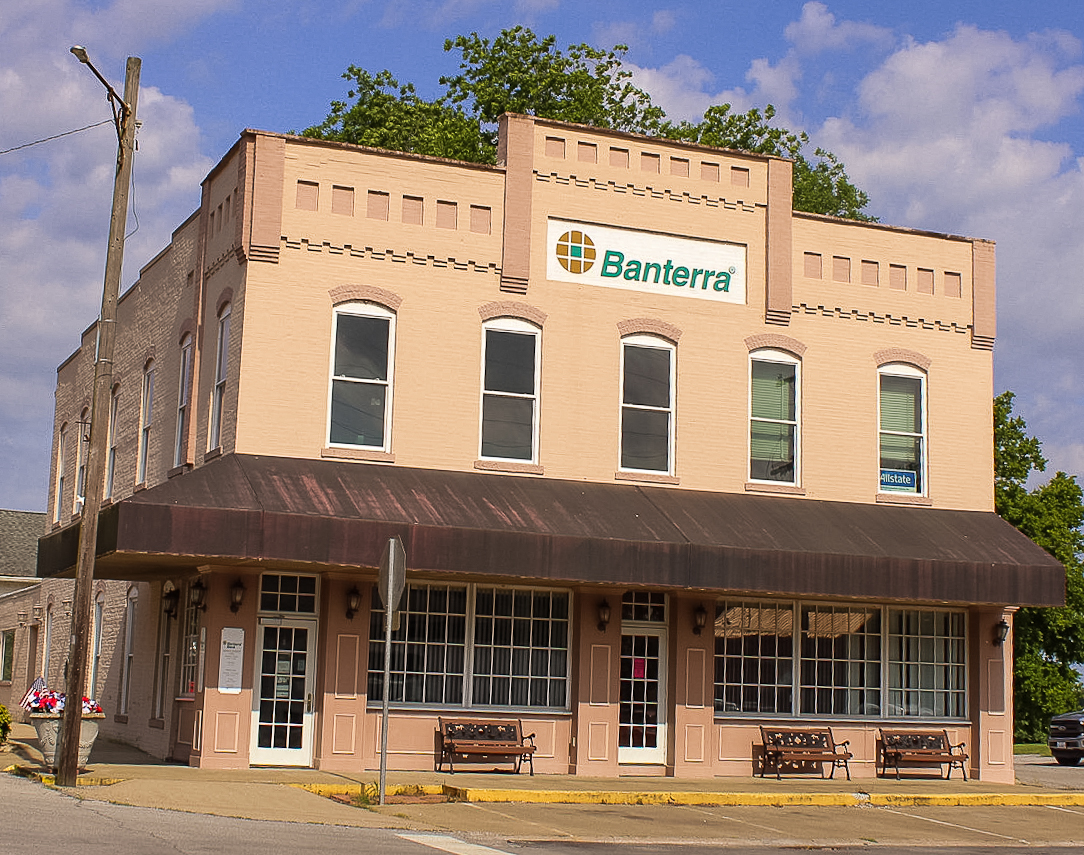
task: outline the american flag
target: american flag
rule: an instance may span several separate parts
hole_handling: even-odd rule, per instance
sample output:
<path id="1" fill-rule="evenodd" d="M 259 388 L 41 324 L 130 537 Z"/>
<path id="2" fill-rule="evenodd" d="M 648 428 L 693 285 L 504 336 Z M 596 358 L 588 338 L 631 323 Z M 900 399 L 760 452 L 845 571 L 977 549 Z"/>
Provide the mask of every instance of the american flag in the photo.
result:
<path id="1" fill-rule="evenodd" d="M 45 688 L 45 679 L 40 675 L 31 685 L 21 700 L 20 705 L 23 709 L 29 710 L 31 706 L 31 699 L 35 692 L 39 692 Z"/>

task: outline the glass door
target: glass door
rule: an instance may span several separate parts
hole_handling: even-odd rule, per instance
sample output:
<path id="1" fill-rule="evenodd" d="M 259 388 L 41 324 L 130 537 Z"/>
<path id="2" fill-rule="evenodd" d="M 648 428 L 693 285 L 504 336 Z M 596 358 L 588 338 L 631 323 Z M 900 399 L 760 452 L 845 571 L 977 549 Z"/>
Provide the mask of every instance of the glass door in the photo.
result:
<path id="1" fill-rule="evenodd" d="M 632 764 L 661 764 L 666 762 L 666 627 L 652 627 L 636 628 L 626 626 L 621 638 L 620 669 L 620 706 L 618 762 Z"/>
<path id="2" fill-rule="evenodd" d="M 250 762 L 255 765 L 307 766 L 312 765 L 313 723 L 313 687 L 315 668 L 316 621 L 274 618 L 260 620 L 256 668 L 257 679 L 254 693 L 253 730 Z"/>

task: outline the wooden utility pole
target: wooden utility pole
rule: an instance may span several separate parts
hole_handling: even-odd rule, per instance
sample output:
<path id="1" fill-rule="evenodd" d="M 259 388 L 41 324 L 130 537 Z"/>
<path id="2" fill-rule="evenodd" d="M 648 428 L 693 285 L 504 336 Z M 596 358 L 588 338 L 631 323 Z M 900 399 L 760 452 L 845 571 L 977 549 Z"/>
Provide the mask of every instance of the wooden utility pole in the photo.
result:
<path id="1" fill-rule="evenodd" d="M 90 435 L 86 464 L 85 500 L 81 516 L 73 607 L 73 618 L 68 660 L 65 708 L 63 712 L 57 754 L 56 784 L 61 787 L 76 785 L 83 697 L 85 693 L 91 623 L 91 606 L 99 511 L 103 502 L 116 324 L 116 315 L 123 256 L 136 126 L 136 117 L 141 61 L 138 57 L 128 57 L 123 100 L 89 61 L 85 49 L 76 46 L 72 51 L 106 87 L 114 115 L 118 138 L 118 149 L 101 312 L 98 324 Z"/>

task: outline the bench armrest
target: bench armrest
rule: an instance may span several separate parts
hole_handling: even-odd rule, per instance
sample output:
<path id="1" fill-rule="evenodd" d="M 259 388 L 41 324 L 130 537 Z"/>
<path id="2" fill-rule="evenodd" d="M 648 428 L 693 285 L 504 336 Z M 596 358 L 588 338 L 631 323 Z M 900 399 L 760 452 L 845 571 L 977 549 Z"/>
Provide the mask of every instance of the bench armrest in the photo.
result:
<path id="1" fill-rule="evenodd" d="M 845 748 L 843 749 L 849 748 L 850 740 L 845 740 L 834 744 L 836 748 Z"/>
<path id="2" fill-rule="evenodd" d="M 525 734 L 522 736 L 522 740 L 524 743 L 528 740 L 530 740 L 532 746 L 535 744 L 535 738 L 536 734 L 534 732 L 529 734 Z"/>

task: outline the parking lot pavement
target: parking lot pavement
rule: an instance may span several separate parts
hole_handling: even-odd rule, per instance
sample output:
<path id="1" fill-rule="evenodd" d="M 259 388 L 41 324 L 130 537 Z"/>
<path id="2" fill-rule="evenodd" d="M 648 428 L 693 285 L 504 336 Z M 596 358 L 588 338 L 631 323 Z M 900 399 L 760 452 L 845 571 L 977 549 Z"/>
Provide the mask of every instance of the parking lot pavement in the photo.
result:
<path id="1" fill-rule="evenodd" d="M 1019 784 L 1057 790 L 1069 790 L 1084 791 L 1084 764 L 1073 767 L 1059 765 L 1052 757 L 1037 755 L 1015 755 L 1016 777 Z"/>

